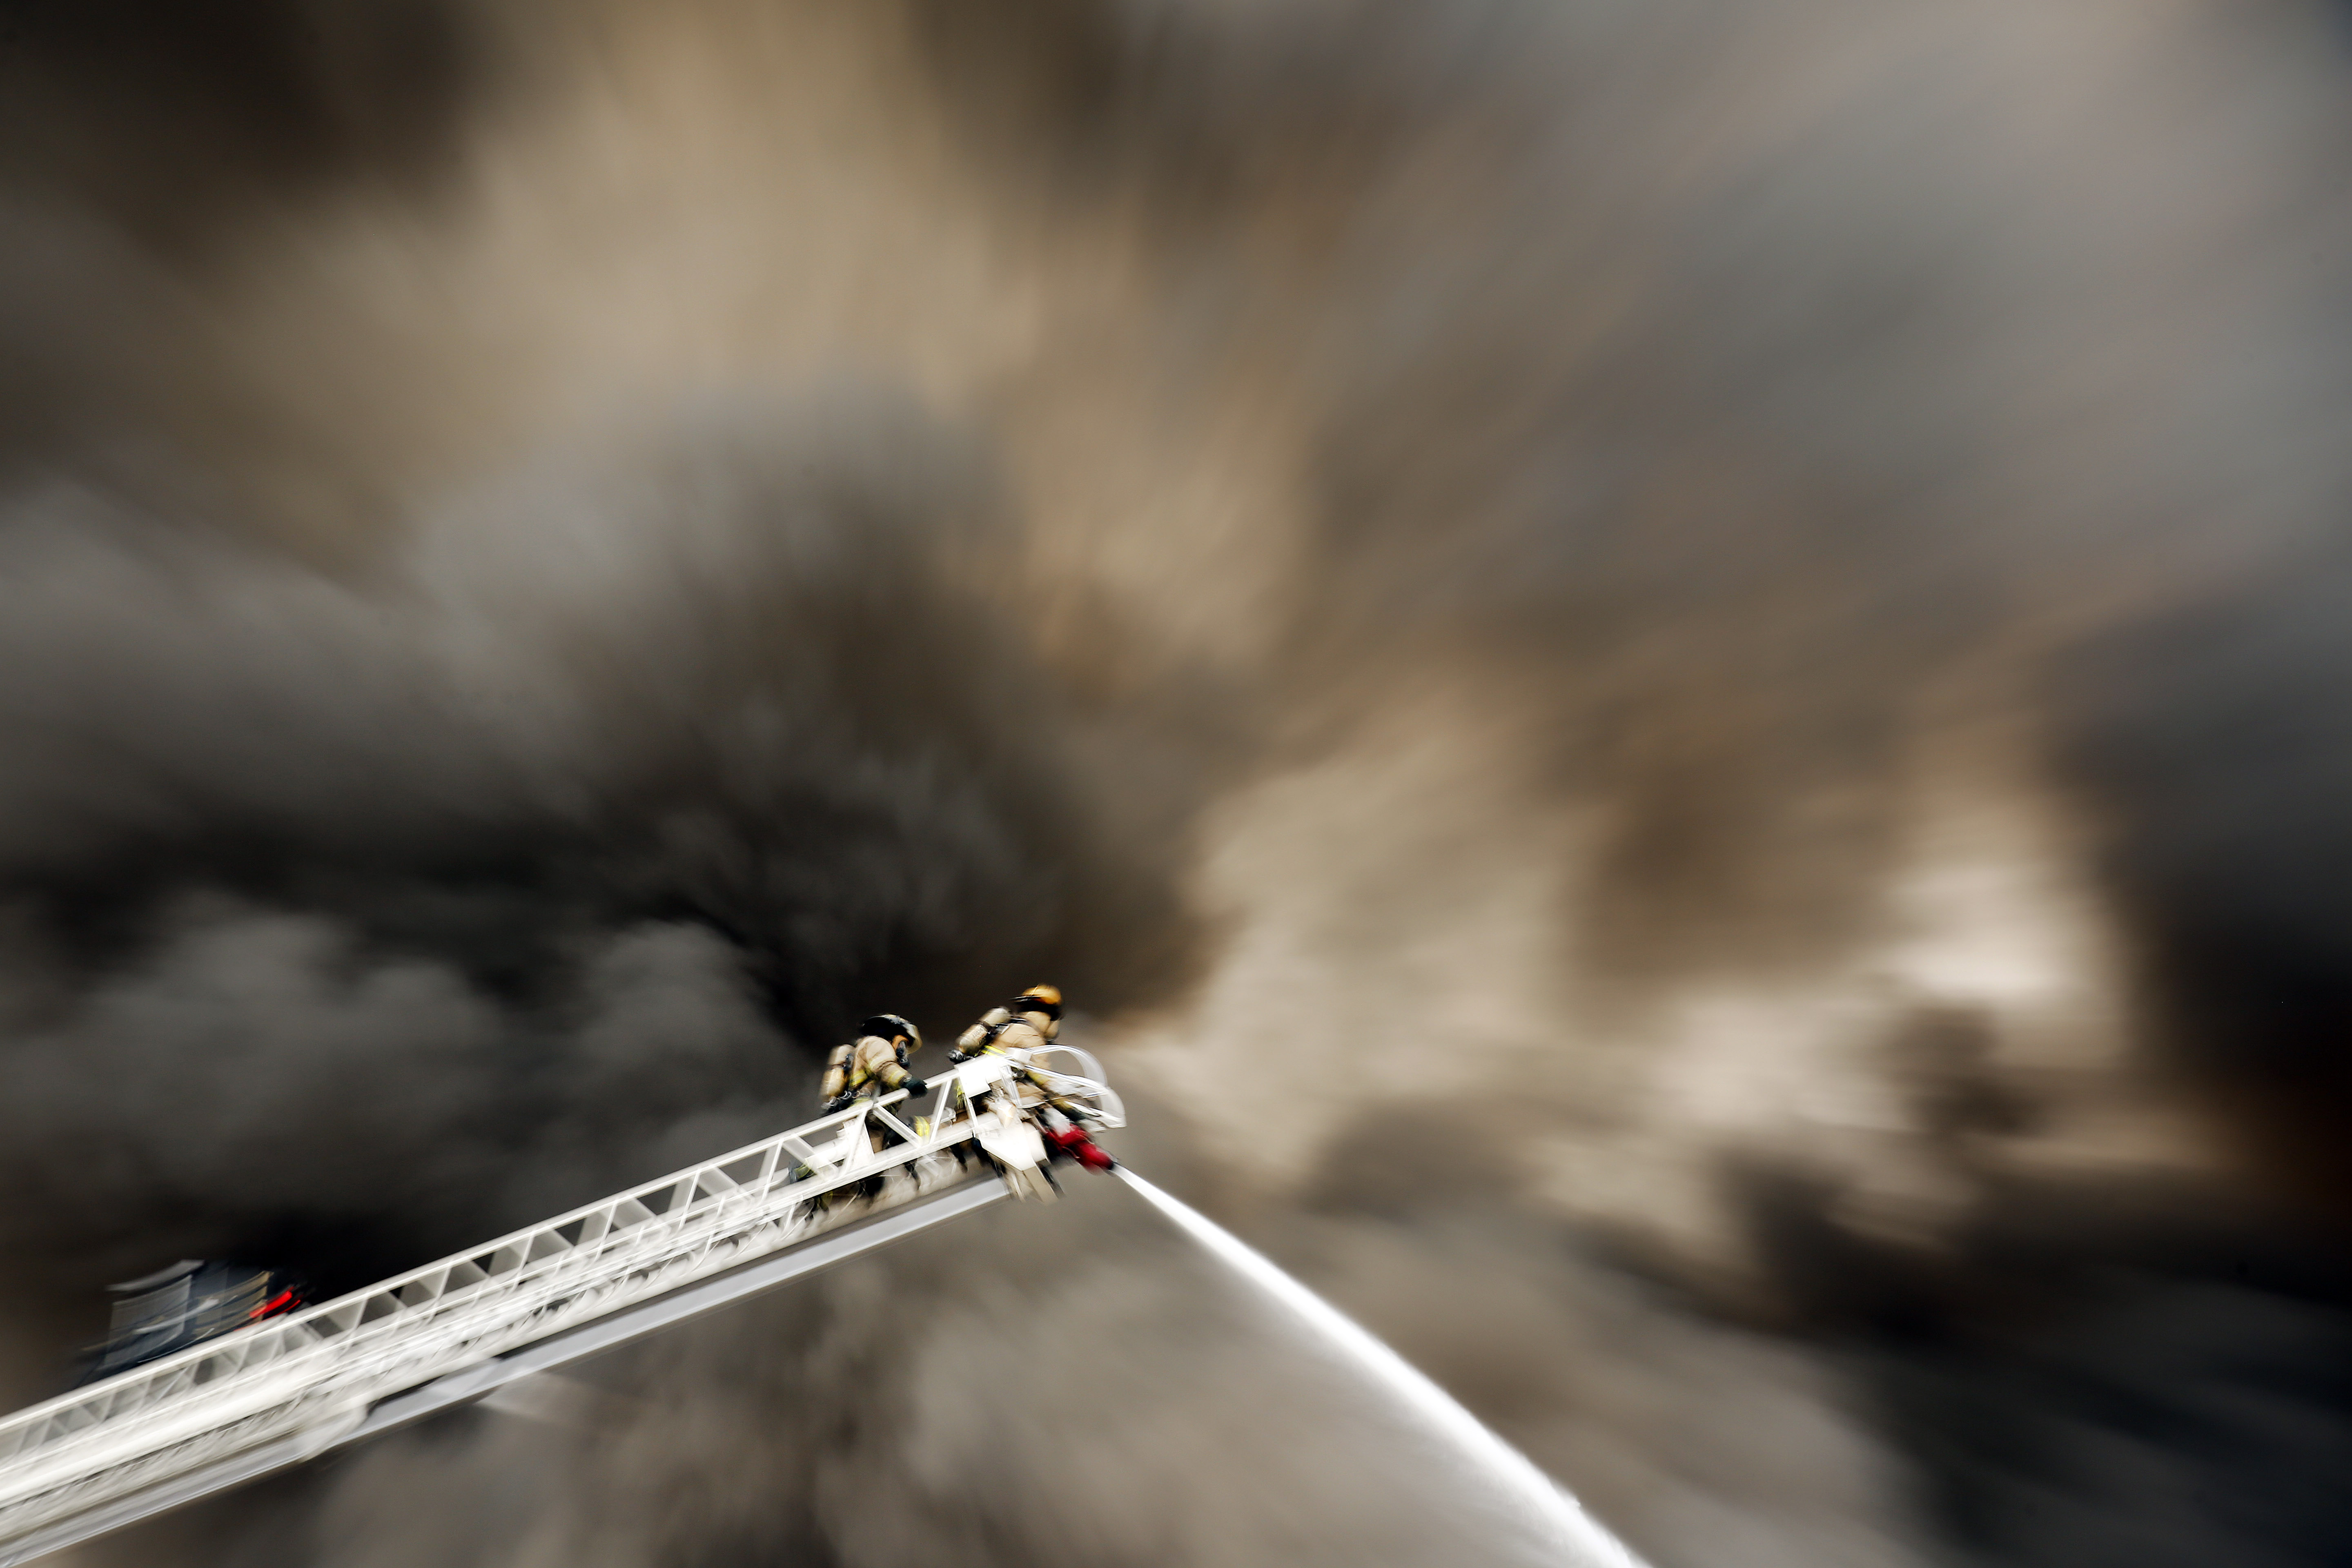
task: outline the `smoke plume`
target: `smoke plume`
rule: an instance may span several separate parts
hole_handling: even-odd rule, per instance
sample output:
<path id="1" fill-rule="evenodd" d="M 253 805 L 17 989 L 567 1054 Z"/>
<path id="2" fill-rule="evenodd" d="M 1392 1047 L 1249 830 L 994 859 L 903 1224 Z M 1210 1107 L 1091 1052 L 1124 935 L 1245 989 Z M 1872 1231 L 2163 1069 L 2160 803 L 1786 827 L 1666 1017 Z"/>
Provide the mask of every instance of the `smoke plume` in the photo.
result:
<path id="1" fill-rule="evenodd" d="M 284 1263 L 339 1289 L 802 1119 L 823 1051 L 863 1014 L 906 1012 L 937 1042 L 1013 987 L 1053 978 L 1139 1113 L 1121 1153 L 1235 1225 L 1446 1384 L 1660 1565 L 2336 1562 L 2352 1535 L 2336 1478 L 2352 1442 L 2343 1217 L 2343 638 L 2345 39 L 2332 6 L 1519 0 L 1021 0 L 1017 5 L 268 0 L 185 16 L 137 3 L 17 6 L 0 28 L 0 1387 L 22 1403 L 56 1391 L 106 1282 L 185 1255 Z M 1389 1417 L 1105 1184 L 1048 1211 L 997 1212 L 613 1358 L 512 1409 L 474 1411 L 83 1551 L 85 1563 L 1206 1563 L 1518 1561 Z"/>

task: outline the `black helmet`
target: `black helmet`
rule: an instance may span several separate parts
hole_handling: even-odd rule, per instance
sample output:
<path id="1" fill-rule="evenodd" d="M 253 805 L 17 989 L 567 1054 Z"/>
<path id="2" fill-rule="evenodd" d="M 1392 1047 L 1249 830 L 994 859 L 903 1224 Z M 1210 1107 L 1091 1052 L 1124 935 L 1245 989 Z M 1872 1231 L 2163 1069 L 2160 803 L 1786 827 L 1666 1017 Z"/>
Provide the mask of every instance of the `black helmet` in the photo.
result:
<path id="1" fill-rule="evenodd" d="M 867 1017 L 859 1026 L 858 1033 L 860 1037 L 871 1036 L 887 1039 L 904 1037 L 910 1049 L 919 1049 L 922 1042 L 917 1026 L 902 1016 L 896 1015 L 878 1015 Z"/>

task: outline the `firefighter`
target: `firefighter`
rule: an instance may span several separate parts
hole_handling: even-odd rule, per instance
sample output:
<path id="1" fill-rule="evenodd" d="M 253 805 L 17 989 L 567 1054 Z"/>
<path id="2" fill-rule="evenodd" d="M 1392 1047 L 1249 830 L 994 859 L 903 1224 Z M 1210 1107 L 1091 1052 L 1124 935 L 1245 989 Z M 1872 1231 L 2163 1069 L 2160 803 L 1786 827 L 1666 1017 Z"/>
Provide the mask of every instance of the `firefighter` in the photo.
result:
<path id="1" fill-rule="evenodd" d="M 865 1020 L 854 1042 L 836 1047 L 831 1054 L 818 1092 L 824 1113 L 845 1110 L 861 1096 L 877 1096 L 904 1087 L 914 1096 L 928 1091 L 926 1080 L 908 1072 L 906 1064 L 910 1055 L 921 1047 L 920 1034 L 914 1024 L 897 1015 L 879 1015 Z"/>
<path id="2" fill-rule="evenodd" d="M 998 1054 L 1011 1058 L 1019 1081 L 1034 1089 L 1075 1121 L 1078 1111 L 1049 1095 L 1045 1082 L 1030 1065 L 1034 1053 L 1045 1049 L 1058 1035 L 1063 1010 L 1061 994 L 1055 986 L 1043 984 L 1033 986 L 1011 1001 L 986 1013 L 962 1034 L 950 1054 L 951 1061 L 960 1062 L 986 1054 Z M 1035 1104 L 1039 1096 L 1024 1093 L 1020 1097 L 1025 1103 Z"/>
<path id="3" fill-rule="evenodd" d="M 1034 985 L 1002 1006 L 991 1010 L 962 1034 L 950 1057 L 959 1063 L 988 1053 L 1005 1056 L 1014 1071 L 1002 1090 L 1012 1103 L 1005 1109 L 1034 1117 L 1047 1143 L 1094 1169 L 1109 1169 L 1110 1161 L 1087 1139 L 1086 1119 L 1094 1112 L 1075 1098 L 1056 1092 L 1035 1058 L 1057 1038 L 1063 1013 L 1062 994 L 1055 985 Z M 979 1096 L 973 1107 L 975 1113 L 988 1111 L 998 1091 L 992 1090 Z"/>
<path id="4" fill-rule="evenodd" d="M 1045 1048 L 1057 1037 L 1063 1011 L 1062 996 L 1056 986 L 1043 984 L 1033 986 L 1011 1001 L 986 1013 L 961 1037 L 950 1058 L 958 1062 L 991 1050 L 1028 1052 Z"/>
<path id="5" fill-rule="evenodd" d="M 846 1110 L 862 1098 L 873 1099 L 904 1087 L 913 1097 L 928 1091 L 928 1082 L 907 1069 L 908 1058 L 922 1045 L 917 1026 L 897 1015 L 877 1015 L 863 1021 L 853 1042 L 834 1047 L 818 1088 L 823 1114 Z M 830 1208 L 836 1196 L 875 1198 L 884 1190 L 885 1174 L 877 1173 L 837 1194 L 824 1194 L 817 1201 L 820 1207 Z M 868 1146 L 877 1153 L 904 1140 L 887 1126 L 877 1124 L 867 1127 Z M 795 1167 L 788 1181 L 806 1180 L 815 1173 L 805 1163 Z M 918 1117 L 914 1124 L 919 1137 L 929 1132 L 929 1119 Z"/>

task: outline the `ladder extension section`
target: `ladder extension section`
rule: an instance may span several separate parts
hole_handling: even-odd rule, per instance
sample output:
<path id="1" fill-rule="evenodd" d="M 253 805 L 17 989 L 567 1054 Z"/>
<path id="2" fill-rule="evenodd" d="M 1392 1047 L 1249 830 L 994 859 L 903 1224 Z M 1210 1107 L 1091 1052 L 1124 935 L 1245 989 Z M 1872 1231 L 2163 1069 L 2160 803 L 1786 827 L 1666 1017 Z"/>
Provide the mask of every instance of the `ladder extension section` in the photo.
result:
<path id="1" fill-rule="evenodd" d="M 267 1446 L 294 1460 L 378 1428 L 370 1412 L 394 1396 L 562 1335 L 600 1349 L 618 1335 L 580 1335 L 584 1326 L 860 1223 L 881 1210 L 940 1197 L 987 1167 L 973 1142 L 993 1124 L 963 1110 L 965 1099 L 1003 1081 L 1003 1063 L 991 1056 L 939 1077 L 929 1113 L 908 1125 L 901 1089 L 355 1292 L 194 1346 L 0 1420 L 0 1563 L 16 1562 L 110 1527 L 75 1528 L 85 1517 L 122 1513 L 117 1524 L 260 1472 L 233 1461 Z M 1058 1046 L 1032 1062 L 1056 1092 L 1097 1109 L 1105 1126 L 1124 1126 L 1123 1108 L 1090 1055 Z M 708 1310 L 745 1292 L 700 1291 L 688 1311 Z M 1074 1057 L 1082 1074 L 1045 1072 L 1043 1057 Z M 507 1380 L 492 1373 L 462 1382 L 470 1398 Z M 874 1246 L 908 1229 L 886 1222 L 871 1227 Z M 873 1134 L 885 1128 L 901 1141 L 876 1152 Z M 825 1247 L 825 1262 L 863 1247 Z M 227 1479 L 189 1488 L 202 1472 Z"/>

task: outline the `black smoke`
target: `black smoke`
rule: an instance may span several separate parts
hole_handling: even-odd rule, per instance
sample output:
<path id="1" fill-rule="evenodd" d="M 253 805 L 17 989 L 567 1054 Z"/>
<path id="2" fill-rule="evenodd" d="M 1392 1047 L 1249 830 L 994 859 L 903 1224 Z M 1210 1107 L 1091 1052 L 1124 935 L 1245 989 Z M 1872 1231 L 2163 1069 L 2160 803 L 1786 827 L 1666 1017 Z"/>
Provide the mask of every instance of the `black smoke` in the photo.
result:
<path id="1" fill-rule="evenodd" d="M 646 1161 L 683 1155 L 677 1125 L 698 1118 L 713 1148 L 796 1101 L 807 1064 L 853 1016 L 890 997 L 933 1016 L 1045 962 L 1105 997 L 1145 997 L 1181 968 L 1191 937 L 1164 865 L 1182 840 L 1161 780 L 1139 779 L 1107 808 L 1080 785 L 1120 726 L 1045 672 L 984 593 L 1000 500 L 959 444 L 898 402 L 848 385 L 807 405 L 753 401 L 632 427 L 627 456 L 556 460 L 480 500 L 512 534 L 486 554 L 463 504 L 371 578 L 338 579 L 196 523 L 149 515 L 85 482 L 50 481 L 8 518 L 8 844 L 16 1178 L 39 1215 L 18 1240 L 83 1275 L 122 1268 L 130 1248 L 249 1251 L 299 1234 L 324 1279 L 354 1284 L 393 1254 L 590 1194 Z"/>
<path id="2" fill-rule="evenodd" d="M 0 1016 L 5 1020 L 7 1391 L 49 1392 L 105 1281 L 179 1255 L 254 1256 L 350 1285 L 795 1118 L 824 1046 L 878 1007 L 945 1032 L 1008 986 L 1055 978 L 1146 1089 L 1130 1153 L 1248 1229 L 1441 1377 L 1663 1563 L 2335 1560 L 2346 1524 L 2325 1483 L 2346 1441 L 2344 1283 L 2327 1228 L 2342 1124 L 2336 531 L 2345 504 L 2340 47 L 2324 9 L 1508 3 L 635 5 L 15 5 L 0 24 Z M 1344 1379 L 1328 1378 L 1108 1193 L 988 1223 L 614 1362 L 553 1425 L 480 1412 L 120 1544 L 152 1561 L 1458 1562 L 1470 1521 Z M 1904 891 L 1951 802 L 2047 827 L 2026 858 L 2121 955 L 2057 958 L 2090 1020 L 1887 957 L 1890 931 L 1962 896 Z"/>
<path id="3" fill-rule="evenodd" d="M 2067 669 L 2067 756 L 2082 786 L 2107 810 L 2105 868 L 2140 938 L 2152 1032 L 2233 1122 L 2252 1158 L 2299 1202 L 2342 1220 L 2343 1146 L 2337 1134 L 2352 1096 L 2345 1044 L 2352 1017 L 2342 933 L 2348 845 L 2337 807 L 2352 761 L 2352 729 L 2344 719 L 2346 571 L 2337 547 L 2297 552 L 2287 567 L 2085 647 Z"/>

